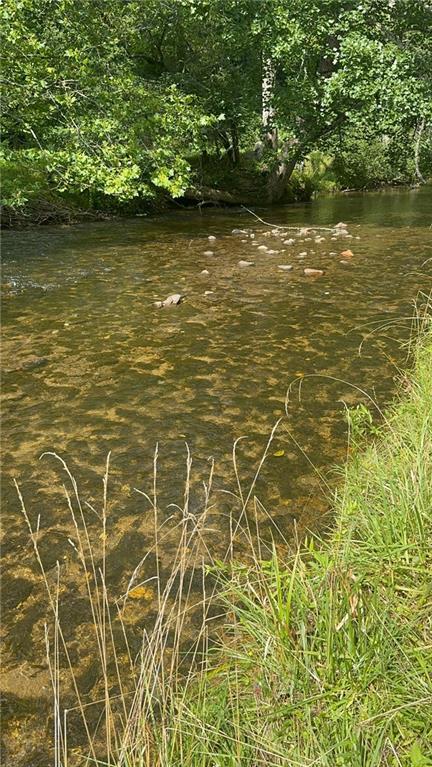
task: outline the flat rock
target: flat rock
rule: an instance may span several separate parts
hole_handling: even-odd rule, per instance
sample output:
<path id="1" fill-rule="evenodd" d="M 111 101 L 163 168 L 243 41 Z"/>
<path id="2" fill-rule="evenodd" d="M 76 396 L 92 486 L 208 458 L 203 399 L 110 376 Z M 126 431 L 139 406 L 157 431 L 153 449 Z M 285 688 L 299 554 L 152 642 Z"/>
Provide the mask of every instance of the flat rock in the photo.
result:
<path id="1" fill-rule="evenodd" d="M 181 301 L 183 297 L 181 294 L 172 294 L 162 301 L 157 301 L 155 302 L 155 306 L 159 308 L 175 305 L 178 305 Z"/>
<path id="2" fill-rule="evenodd" d="M 260 245 L 259 247 L 258 245 L 258 250 L 261 251 L 268 251 L 268 247 L 264 245 Z"/>
<path id="3" fill-rule="evenodd" d="M 307 251 L 303 251 L 298 254 L 300 255 L 298 256 L 303 257 L 307 256 Z"/>
<path id="4" fill-rule="evenodd" d="M 280 264 L 277 268 L 284 271 L 292 271 L 293 269 L 293 265 Z"/>
<path id="5" fill-rule="evenodd" d="M 324 273 L 324 271 L 320 269 L 312 268 L 304 268 L 304 272 L 305 276 L 322 276 Z"/>
<path id="6" fill-rule="evenodd" d="M 204 251 L 204 256 L 212 256 L 214 255 L 214 251 L 209 250 L 205 250 L 207 251 Z"/>
<path id="7" fill-rule="evenodd" d="M 205 296 L 214 294 L 214 291 L 212 291 L 208 290 L 204 292 L 204 294 Z"/>
<path id="8" fill-rule="evenodd" d="M 247 267 L 255 265 L 253 264 L 255 263 L 251 261 L 241 260 L 237 264 L 241 267 Z"/>

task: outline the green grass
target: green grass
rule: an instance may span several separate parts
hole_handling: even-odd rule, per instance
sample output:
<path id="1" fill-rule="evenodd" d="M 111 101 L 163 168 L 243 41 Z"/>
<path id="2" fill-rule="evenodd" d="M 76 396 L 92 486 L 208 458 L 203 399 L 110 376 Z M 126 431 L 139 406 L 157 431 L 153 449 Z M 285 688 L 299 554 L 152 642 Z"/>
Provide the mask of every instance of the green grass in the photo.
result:
<path id="1" fill-rule="evenodd" d="M 139 760 L 132 763 L 185 767 L 256 767 L 260 765 L 310 765 L 352 767 L 395 766 L 425 767 L 432 764 L 432 341 L 429 327 L 418 344 L 414 374 L 402 380 L 400 401 L 387 415 L 375 442 L 355 451 L 335 499 L 335 528 L 327 542 L 311 539 L 285 562 L 274 553 L 270 561 L 218 570 L 224 588 L 223 600 L 231 616 L 220 647 L 208 657 L 205 670 L 189 682 L 182 696 L 174 695 L 153 748 L 153 761 Z"/>

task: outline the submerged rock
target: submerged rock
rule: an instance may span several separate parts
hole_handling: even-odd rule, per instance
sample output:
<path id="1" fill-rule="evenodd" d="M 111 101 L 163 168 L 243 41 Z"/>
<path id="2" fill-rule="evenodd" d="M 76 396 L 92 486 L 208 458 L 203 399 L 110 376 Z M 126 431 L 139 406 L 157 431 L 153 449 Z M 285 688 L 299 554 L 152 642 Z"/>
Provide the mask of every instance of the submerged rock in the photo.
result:
<path id="1" fill-rule="evenodd" d="M 324 273 L 324 271 L 320 269 L 312 268 L 304 268 L 304 272 L 305 276 L 322 276 Z"/>
<path id="2" fill-rule="evenodd" d="M 156 301 L 155 304 L 156 307 L 159 308 L 175 305 L 177 305 L 182 301 L 183 297 L 181 294 L 173 294 L 169 296 L 163 301 Z"/>

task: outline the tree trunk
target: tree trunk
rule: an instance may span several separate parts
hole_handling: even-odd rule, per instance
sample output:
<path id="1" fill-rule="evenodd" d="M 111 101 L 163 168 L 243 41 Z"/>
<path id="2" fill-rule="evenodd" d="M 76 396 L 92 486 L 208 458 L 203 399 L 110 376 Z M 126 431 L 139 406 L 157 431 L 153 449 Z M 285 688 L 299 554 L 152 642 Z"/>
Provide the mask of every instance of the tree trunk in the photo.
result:
<path id="1" fill-rule="evenodd" d="M 422 135 L 425 129 L 426 121 L 424 117 L 423 117 L 417 129 L 417 135 L 415 143 L 414 152 L 415 172 L 417 179 L 420 183 L 425 183 L 425 180 L 420 170 L 419 161 L 420 155 L 421 141 Z"/>
<path id="2" fill-rule="evenodd" d="M 239 140 L 238 135 L 237 126 L 233 120 L 231 122 L 231 157 L 233 165 L 236 167 L 239 165 L 240 161 Z"/>
<path id="3" fill-rule="evenodd" d="M 277 128 L 275 122 L 275 111 L 272 103 L 275 77 L 274 67 L 271 60 L 268 59 L 263 62 L 262 87 L 262 123 L 266 141 L 275 152 L 278 147 L 278 137 Z"/>

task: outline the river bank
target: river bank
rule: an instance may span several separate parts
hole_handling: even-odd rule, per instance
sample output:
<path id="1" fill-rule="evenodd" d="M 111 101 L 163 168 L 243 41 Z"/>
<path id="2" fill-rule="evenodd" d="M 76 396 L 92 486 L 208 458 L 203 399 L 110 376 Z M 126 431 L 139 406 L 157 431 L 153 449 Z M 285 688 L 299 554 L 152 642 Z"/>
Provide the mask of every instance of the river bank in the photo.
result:
<path id="1" fill-rule="evenodd" d="M 20 229 L 40 226 L 84 223 L 130 218 L 136 216 L 154 217 L 166 212 L 184 209 L 215 207 L 230 209 L 240 208 L 244 205 L 272 208 L 272 203 L 267 198 L 269 168 L 247 159 L 236 168 L 228 160 L 216 162 L 209 157 L 205 163 L 195 161 L 194 183 L 184 191 L 183 195 L 176 198 L 163 191 L 155 189 L 153 195 L 147 198 L 136 197 L 128 201 L 120 201 L 110 196 L 85 192 L 56 192 L 48 182 L 19 204 L 2 204 L 0 210 L 0 225 L 2 229 Z M 381 191 L 404 188 L 415 188 L 420 185 L 414 176 L 393 174 L 387 169 L 383 169 L 383 174 L 360 174 L 356 177 L 346 176 L 333 168 L 334 159 L 321 152 L 313 152 L 292 174 L 278 203 L 286 205 L 309 202 L 319 196 Z"/>
<path id="2" fill-rule="evenodd" d="M 430 302 L 416 342 L 414 371 L 401 377 L 399 402 L 385 413 L 383 423 L 371 444 L 364 446 L 362 435 L 369 418 L 351 417 L 353 451 L 334 499 L 335 528 L 327 542 L 312 537 L 287 560 L 274 552 L 270 561 L 262 562 L 256 549 L 254 564 L 217 568 L 215 572 L 223 589 L 223 603 L 230 617 L 220 646 L 204 660 L 205 670 L 189 679 L 187 690 L 163 696 L 167 706 L 149 738 L 147 733 L 140 733 L 138 751 L 153 755 L 152 764 L 188 767 L 219 765 L 317 765 L 353 767 L 387 765 L 431 765 L 432 679 L 431 629 L 432 525 L 432 345 Z M 132 748 L 130 764 L 141 764 Z"/>

